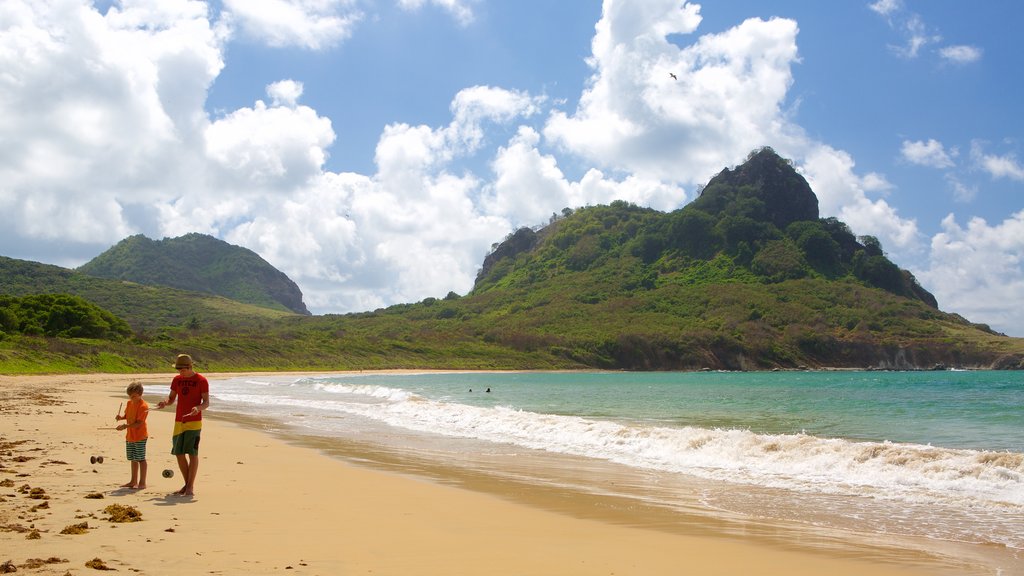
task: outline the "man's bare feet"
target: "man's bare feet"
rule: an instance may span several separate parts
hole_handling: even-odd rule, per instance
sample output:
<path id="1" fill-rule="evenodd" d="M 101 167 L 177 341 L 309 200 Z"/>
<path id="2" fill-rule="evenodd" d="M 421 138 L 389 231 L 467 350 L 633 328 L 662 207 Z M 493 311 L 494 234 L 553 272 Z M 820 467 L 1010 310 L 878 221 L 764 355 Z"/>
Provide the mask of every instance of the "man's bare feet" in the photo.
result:
<path id="1" fill-rule="evenodd" d="M 128 488 L 132 489 L 137 488 L 136 484 L 130 482 L 119 486 L 123 488 Z"/>

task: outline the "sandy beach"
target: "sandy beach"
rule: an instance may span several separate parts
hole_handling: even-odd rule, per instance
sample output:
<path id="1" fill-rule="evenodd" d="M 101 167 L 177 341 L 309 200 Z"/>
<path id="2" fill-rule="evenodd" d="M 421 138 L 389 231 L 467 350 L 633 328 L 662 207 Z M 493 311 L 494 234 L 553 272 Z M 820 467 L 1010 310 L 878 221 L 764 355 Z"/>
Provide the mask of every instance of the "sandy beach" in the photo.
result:
<path id="1" fill-rule="evenodd" d="M 583 510 L 544 506 L 543 501 L 468 489 L 454 484 L 361 466 L 333 458 L 317 450 L 217 416 L 215 404 L 205 417 L 199 475 L 194 498 L 169 495 L 182 485 L 169 447 L 173 410 L 152 411 L 149 418 L 148 485 L 144 491 L 118 488 L 130 478 L 124 451 L 124 433 L 113 430 L 115 415 L 129 381 L 167 384 L 174 374 L 0 377 L 0 562 L 29 574 L 87 574 L 97 566 L 141 574 L 325 574 L 441 575 L 462 574 L 559 575 L 761 574 L 766 575 L 917 575 L 950 573 L 929 558 L 909 553 L 905 557 L 862 547 L 835 550 L 793 542 L 784 545 L 757 535 L 724 537 L 694 526 L 683 532 L 620 522 Z M 142 515 L 138 522 L 112 522 L 106 509 L 112 505 L 131 507 Z M 61 534 L 67 527 L 85 524 L 81 534 Z M 153 407 L 160 396 L 147 391 L 145 397 Z M 594 506 L 592 501 L 580 497 L 578 507 Z M 163 469 L 174 469 L 174 478 L 162 478 Z"/>

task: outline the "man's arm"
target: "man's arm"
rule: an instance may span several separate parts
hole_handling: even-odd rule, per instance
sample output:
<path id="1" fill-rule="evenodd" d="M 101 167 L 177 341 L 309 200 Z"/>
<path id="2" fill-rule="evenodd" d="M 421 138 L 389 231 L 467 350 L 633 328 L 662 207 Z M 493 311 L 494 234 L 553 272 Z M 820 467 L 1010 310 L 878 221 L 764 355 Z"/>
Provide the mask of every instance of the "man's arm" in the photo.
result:
<path id="1" fill-rule="evenodd" d="M 201 411 L 205 411 L 210 405 L 209 397 L 208 393 L 205 392 L 201 394 L 201 403 L 192 409 L 189 415 L 191 416 L 198 415 Z"/>
<path id="2" fill-rule="evenodd" d="M 172 389 L 169 394 L 167 400 L 163 400 L 157 403 L 157 409 L 161 409 L 167 406 L 174 404 L 177 395 L 176 392 Z"/>

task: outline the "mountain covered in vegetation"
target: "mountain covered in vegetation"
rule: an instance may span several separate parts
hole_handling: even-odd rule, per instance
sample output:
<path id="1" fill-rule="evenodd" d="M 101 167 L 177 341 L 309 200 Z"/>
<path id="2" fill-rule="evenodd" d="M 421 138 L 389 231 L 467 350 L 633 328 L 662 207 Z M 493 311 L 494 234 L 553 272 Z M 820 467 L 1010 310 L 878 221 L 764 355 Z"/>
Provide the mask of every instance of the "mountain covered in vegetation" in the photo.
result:
<path id="1" fill-rule="evenodd" d="M 142 235 L 128 237 L 87 263 L 78 268 L 79 272 L 98 277 L 132 281 L 140 284 L 167 286 L 184 290 L 208 293 L 251 304 L 309 315 L 298 286 L 289 278 L 252 251 L 203 234 L 192 233 L 179 237 L 154 241 Z"/>
<path id="2" fill-rule="evenodd" d="M 509 326 L 493 337 L 561 347 L 589 365 L 632 369 L 761 368 L 810 366 L 914 368 L 938 365 L 988 365 L 997 359 L 976 342 L 999 336 L 986 327 L 940 311 L 934 296 L 918 284 L 912 274 L 889 261 L 876 237 L 856 237 L 842 221 L 819 217 L 817 199 L 804 178 L 769 147 L 753 152 L 744 164 L 716 175 L 692 203 L 669 214 L 620 202 L 564 212 L 541 229 L 518 229 L 487 256 L 469 298 L 510 312 Z M 580 339 L 601 342 L 582 351 L 574 346 Z"/>

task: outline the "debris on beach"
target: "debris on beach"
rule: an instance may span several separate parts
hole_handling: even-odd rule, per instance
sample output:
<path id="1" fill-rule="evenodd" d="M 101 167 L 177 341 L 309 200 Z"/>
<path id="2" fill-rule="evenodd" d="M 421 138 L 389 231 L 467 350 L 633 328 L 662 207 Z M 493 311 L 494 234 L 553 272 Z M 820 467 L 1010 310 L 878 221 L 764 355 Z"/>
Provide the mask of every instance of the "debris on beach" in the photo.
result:
<path id="1" fill-rule="evenodd" d="M 97 557 L 93 559 L 86 562 L 84 566 L 97 570 L 116 570 L 116 569 L 108 567 L 103 560 Z"/>
<path id="2" fill-rule="evenodd" d="M 37 539 L 41 539 L 41 534 L 38 529 L 32 529 L 25 538 L 31 540 Z"/>
<path id="3" fill-rule="evenodd" d="M 86 499 L 104 499 L 105 496 L 101 493 L 95 492 L 91 493 L 90 493 L 85 496 Z"/>
<path id="4" fill-rule="evenodd" d="M 113 504 L 104 508 L 104 513 L 109 515 L 108 521 L 113 522 L 136 522 L 142 520 L 142 513 L 136 508 L 132 506 L 127 506 L 119 504 Z"/>
<path id="5" fill-rule="evenodd" d="M 37 569 L 47 565 L 64 563 L 68 563 L 69 560 L 56 557 L 51 557 L 47 559 L 35 558 L 27 559 L 24 564 L 21 565 L 22 568 L 31 569 Z"/>
<path id="6" fill-rule="evenodd" d="M 12 560 L 8 560 L 1 564 L 0 565 L 0 573 L 13 573 L 17 571 L 17 567 L 15 565 Z"/>
<path id="7" fill-rule="evenodd" d="M 45 490 L 42 488 L 34 488 L 29 491 L 29 498 L 34 499 L 49 500 L 50 496 L 46 494 Z"/>
<path id="8" fill-rule="evenodd" d="M 0 487 L 5 487 L 7 488 L 14 487 L 14 481 L 8 478 L 1 481 L 0 482 Z"/>
<path id="9" fill-rule="evenodd" d="M 88 532 L 89 528 L 88 522 L 82 522 L 82 523 L 70 525 L 66 526 L 59 534 L 66 534 L 73 535 L 84 534 Z"/>

